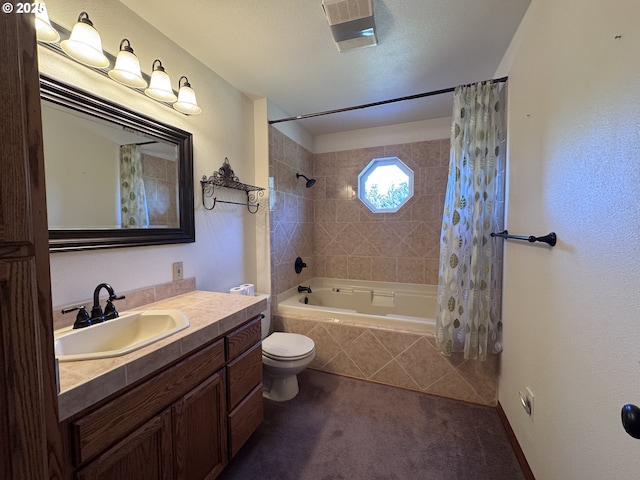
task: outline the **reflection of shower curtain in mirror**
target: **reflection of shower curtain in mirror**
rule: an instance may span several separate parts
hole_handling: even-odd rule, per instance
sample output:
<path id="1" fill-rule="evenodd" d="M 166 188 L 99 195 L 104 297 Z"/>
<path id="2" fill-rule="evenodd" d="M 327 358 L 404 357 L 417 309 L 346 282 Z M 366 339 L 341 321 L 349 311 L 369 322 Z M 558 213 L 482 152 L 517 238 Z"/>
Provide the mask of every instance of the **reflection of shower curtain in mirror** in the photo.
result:
<path id="1" fill-rule="evenodd" d="M 134 144 L 122 145 L 120 148 L 120 187 L 121 209 L 121 222 L 122 228 L 149 228 L 149 221 L 145 191 L 144 187 L 141 156 L 138 146 Z"/>

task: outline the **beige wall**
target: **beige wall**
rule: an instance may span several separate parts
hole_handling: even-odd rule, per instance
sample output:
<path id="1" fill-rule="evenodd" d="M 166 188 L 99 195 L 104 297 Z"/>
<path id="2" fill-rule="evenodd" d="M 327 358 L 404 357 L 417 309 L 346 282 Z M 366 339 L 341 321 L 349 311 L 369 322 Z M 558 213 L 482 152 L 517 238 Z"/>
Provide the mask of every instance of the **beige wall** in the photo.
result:
<path id="1" fill-rule="evenodd" d="M 510 241 L 506 246 L 504 286 L 504 347 L 498 396 L 537 479 L 629 479 L 638 477 L 640 443 L 623 432 L 619 411 L 626 402 L 640 404 L 640 257 L 637 246 L 640 235 L 640 211 L 638 200 L 640 180 L 640 65 L 638 61 L 640 4 L 637 0 L 533 0 L 502 68 L 508 75 L 508 230 L 515 234 L 544 234 L 554 230 L 560 239 L 554 249 Z M 518 392 L 528 385 L 535 394 L 534 419 L 529 418 L 520 405 Z"/>
<path id="2" fill-rule="evenodd" d="M 317 154 L 326 153 L 364 148 L 420 142 L 449 138 L 451 127 L 451 116 L 420 121 L 340 132 L 329 133 L 320 135 L 314 137 L 312 151 Z"/>

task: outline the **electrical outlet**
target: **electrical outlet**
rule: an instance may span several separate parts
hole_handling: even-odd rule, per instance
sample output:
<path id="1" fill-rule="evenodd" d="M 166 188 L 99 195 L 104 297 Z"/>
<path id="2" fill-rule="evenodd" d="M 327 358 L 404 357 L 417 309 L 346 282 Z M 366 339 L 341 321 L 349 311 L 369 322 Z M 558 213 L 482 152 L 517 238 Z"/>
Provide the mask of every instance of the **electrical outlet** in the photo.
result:
<path id="1" fill-rule="evenodd" d="M 173 281 L 176 281 L 183 280 L 183 262 L 176 262 L 172 264 L 173 270 Z"/>
<path id="2" fill-rule="evenodd" d="M 520 401 L 524 410 L 530 417 L 533 422 L 534 416 L 534 401 L 535 397 L 533 393 L 529 387 L 526 387 L 524 393 L 520 391 L 519 393 Z"/>

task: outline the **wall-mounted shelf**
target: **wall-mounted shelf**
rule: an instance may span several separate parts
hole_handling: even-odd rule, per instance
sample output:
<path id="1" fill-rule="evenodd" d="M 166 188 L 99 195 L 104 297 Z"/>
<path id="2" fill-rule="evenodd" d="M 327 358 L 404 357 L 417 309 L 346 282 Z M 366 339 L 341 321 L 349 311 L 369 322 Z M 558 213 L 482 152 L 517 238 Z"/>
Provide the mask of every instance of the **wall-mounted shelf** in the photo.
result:
<path id="1" fill-rule="evenodd" d="M 213 210 L 217 203 L 240 205 L 246 206 L 249 212 L 253 214 L 257 213 L 260 205 L 256 200 L 264 195 L 264 188 L 242 183 L 234 173 L 230 166 L 229 160 L 225 157 L 223 165 L 209 177 L 205 176 L 201 179 L 203 207 L 207 210 Z M 216 187 L 222 187 L 244 191 L 247 196 L 247 202 L 243 203 L 223 200 L 219 200 L 214 195 Z M 208 203 L 205 199 L 211 199 Z"/>

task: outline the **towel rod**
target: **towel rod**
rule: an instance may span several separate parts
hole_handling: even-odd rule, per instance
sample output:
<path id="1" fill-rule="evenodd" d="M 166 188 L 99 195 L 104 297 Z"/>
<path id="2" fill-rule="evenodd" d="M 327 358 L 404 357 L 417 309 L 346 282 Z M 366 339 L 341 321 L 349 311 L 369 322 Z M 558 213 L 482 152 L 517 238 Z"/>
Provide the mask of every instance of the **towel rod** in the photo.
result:
<path id="1" fill-rule="evenodd" d="M 245 206 L 247 207 L 250 213 L 254 214 L 258 211 L 260 204 L 258 203 L 252 203 L 248 202 L 246 203 L 230 201 L 222 200 L 218 200 L 217 197 L 213 197 L 213 203 L 211 207 L 207 207 L 205 204 L 204 197 L 203 198 L 203 205 L 206 210 L 214 210 L 216 203 L 220 203 Z"/>
<path id="2" fill-rule="evenodd" d="M 541 242 L 546 243 L 552 247 L 556 245 L 557 238 L 556 233 L 552 232 L 544 236 L 537 237 L 535 236 L 527 236 L 509 235 L 508 230 L 504 230 L 504 231 L 496 233 L 496 232 L 491 233 L 491 237 L 499 237 L 507 239 L 512 239 L 525 240 L 531 243 L 537 242 Z"/>

